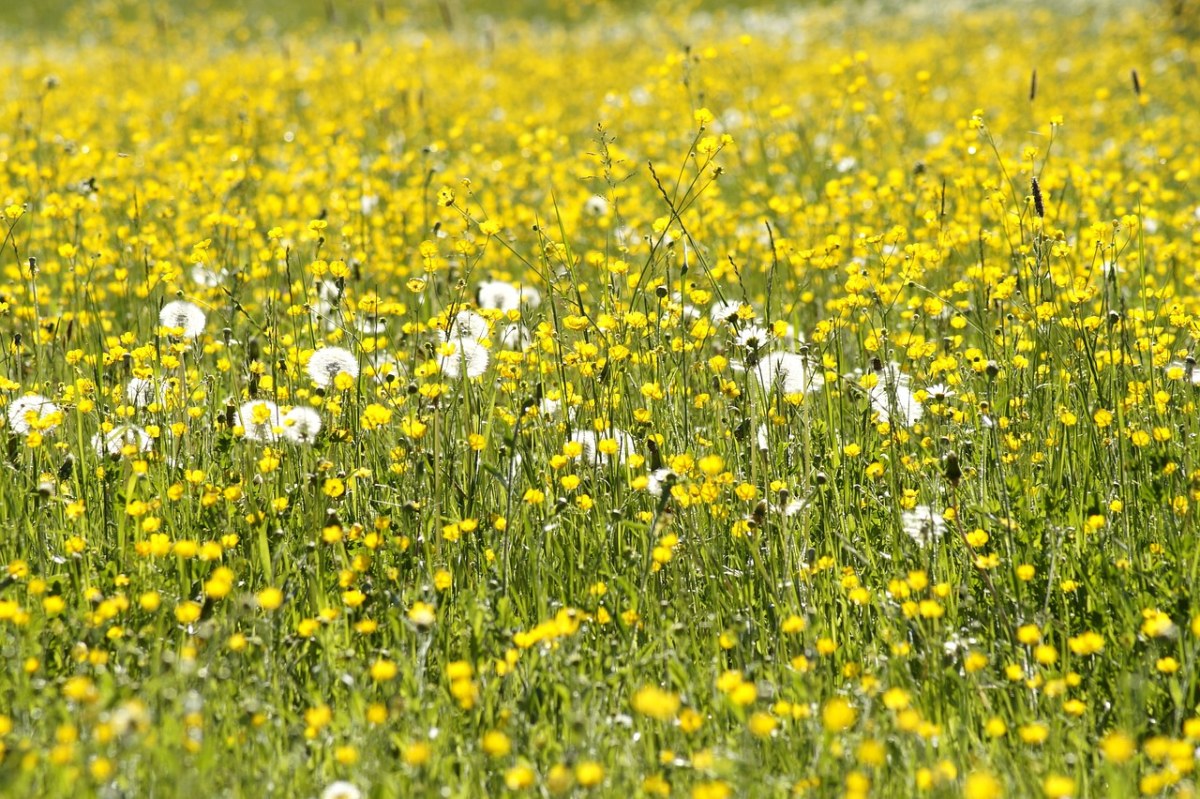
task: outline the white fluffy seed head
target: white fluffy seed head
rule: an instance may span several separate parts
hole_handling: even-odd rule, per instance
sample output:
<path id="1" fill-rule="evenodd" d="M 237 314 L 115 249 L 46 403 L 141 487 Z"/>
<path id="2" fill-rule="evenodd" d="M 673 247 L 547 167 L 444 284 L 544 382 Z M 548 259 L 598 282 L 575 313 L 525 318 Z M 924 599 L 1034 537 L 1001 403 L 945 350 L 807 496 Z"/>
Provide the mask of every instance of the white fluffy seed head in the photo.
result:
<path id="1" fill-rule="evenodd" d="M 327 347 L 313 353 L 307 365 L 308 374 L 314 383 L 321 388 L 326 388 L 332 385 L 337 376 L 343 373 L 347 374 L 352 378 L 357 378 L 359 373 L 359 365 L 354 355 L 344 348 L 336 347 Z"/>

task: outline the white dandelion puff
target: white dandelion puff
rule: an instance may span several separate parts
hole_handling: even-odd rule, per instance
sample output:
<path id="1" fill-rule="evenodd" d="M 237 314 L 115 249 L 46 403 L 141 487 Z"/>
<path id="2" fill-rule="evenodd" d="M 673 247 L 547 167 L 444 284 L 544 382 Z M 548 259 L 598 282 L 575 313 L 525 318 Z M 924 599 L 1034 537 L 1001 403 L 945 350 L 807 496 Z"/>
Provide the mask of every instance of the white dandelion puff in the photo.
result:
<path id="1" fill-rule="evenodd" d="M 868 391 L 871 402 L 881 421 L 890 421 L 895 413 L 903 424 L 910 426 L 919 421 L 924 415 L 924 409 L 916 399 L 910 385 L 910 378 L 900 371 L 898 364 L 889 363 L 878 372 L 878 382 Z"/>
<path id="2" fill-rule="evenodd" d="M 295 406 L 283 416 L 282 423 L 283 436 L 289 440 L 299 444 L 313 444 L 322 426 L 320 414 L 314 409 L 306 406 Z"/>
<path id="3" fill-rule="evenodd" d="M 11 403 L 8 410 L 8 418 L 11 429 L 21 435 L 27 435 L 36 430 L 48 432 L 56 428 L 61 420 L 60 407 L 44 395 L 30 394 L 21 397 Z"/>
<path id="4" fill-rule="evenodd" d="M 218 272 L 202 264 L 196 263 L 190 271 L 190 276 L 193 281 L 202 287 L 207 288 L 215 288 L 223 284 L 226 276 L 224 269 Z"/>
<path id="5" fill-rule="evenodd" d="M 522 351 L 532 344 L 532 337 L 528 329 L 522 325 L 518 324 L 514 324 L 506 327 L 499 337 L 499 343 L 502 348 L 508 350 Z"/>
<path id="6" fill-rule="evenodd" d="M 661 497 L 665 489 L 670 491 L 670 487 L 678 480 L 678 475 L 671 469 L 664 467 L 651 471 L 648 475 L 647 490 L 652 496 Z"/>
<path id="7" fill-rule="evenodd" d="M 769 353 L 761 359 L 755 368 L 758 379 L 764 390 L 769 391 L 775 386 L 784 394 L 806 393 L 819 389 L 824 383 L 824 378 L 803 355 L 789 352 Z"/>
<path id="8" fill-rule="evenodd" d="M 474 378 L 479 377 L 486 372 L 489 362 L 489 352 L 479 341 L 469 338 L 459 338 L 454 340 L 445 341 L 438 347 L 438 366 L 442 373 L 449 378 L 456 379 L 460 377 Z"/>
<path id="9" fill-rule="evenodd" d="M 587 215 L 594 217 L 599 217 L 607 215 L 609 208 L 609 203 L 605 198 L 598 195 L 593 195 L 584 203 L 584 210 Z"/>
<path id="10" fill-rule="evenodd" d="M 275 430 L 281 426 L 281 417 L 279 408 L 274 402 L 267 400 L 252 400 L 243 404 L 239 409 L 237 416 L 237 424 L 243 429 L 245 438 L 251 441 L 272 442 L 279 438 Z"/>
<path id="11" fill-rule="evenodd" d="M 160 311 L 159 318 L 160 326 L 174 330 L 182 330 L 182 336 L 186 338 L 196 338 L 204 332 L 206 319 L 204 312 L 195 304 L 184 300 L 177 300 L 165 304 Z"/>
<path id="12" fill-rule="evenodd" d="M 328 388 L 341 373 L 347 374 L 352 378 L 357 378 L 359 374 L 359 368 L 358 363 L 354 355 L 344 348 L 336 347 L 327 347 L 313 353 L 307 365 L 307 372 L 315 384 L 322 388 Z"/>
<path id="13" fill-rule="evenodd" d="M 377 336 L 386 333 L 389 324 L 388 318 L 372 314 L 367 314 L 356 317 L 354 324 L 356 329 L 363 334 L 373 336 Z"/>
<path id="14" fill-rule="evenodd" d="M 155 401 L 155 388 L 152 380 L 141 378 L 132 378 L 127 385 L 126 390 L 127 401 L 135 407 L 143 408 Z"/>
<path id="15" fill-rule="evenodd" d="M 445 337 L 448 339 L 453 338 L 472 339 L 478 341 L 487 338 L 490 330 L 487 320 L 483 316 L 473 311 L 466 310 L 458 312 L 455 317 Z"/>
<path id="16" fill-rule="evenodd" d="M 947 529 L 947 525 L 942 515 L 936 512 L 928 505 L 917 505 L 910 510 L 902 511 L 901 516 L 902 529 L 918 546 L 925 547 L 941 539 Z"/>
<path id="17" fill-rule="evenodd" d="M 805 511 L 810 504 L 808 500 L 804 498 L 796 498 L 791 500 L 783 507 L 782 512 L 785 517 L 793 517 Z"/>
<path id="18" fill-rule="evenodd" d="M 539 291 L 531 286 L 525 285 L 518 286 L 503 280 L 489 280 L 480 284 L 477 291 L 477 300 L 480 308 L 493 309 L 506 312 L 519 309 L 523 307 L 530 308 L 537 307 L 541 301 L 541 296 Z M 482 338 L 488 334 L 485 326 L 481 335 L 472 336 L 476 338 Z"/>
<path id="19" fill-rule="evenodd" d="M 619 429 L 613 429 L 602 434 L 589 430 L 575 430 L 569 439 L 582 445 L 581 460 L 593 466 L 606 465 L 614 461 L 619 464 L 635 452 L 633 437 Z"/>
<path id="20" fill-rule="evenodd" d="M 109 455 L 118 456 L 122 454 L 127 446 L 132 447 L 139 453 L 149 452 L 153 447 L 153 439 L 146 431 L 136 425 L 122 425 L 116 427 L 107 433 L 99 432 L 92 437 L 91 442 L 93 448 L 99 456 Z"/>

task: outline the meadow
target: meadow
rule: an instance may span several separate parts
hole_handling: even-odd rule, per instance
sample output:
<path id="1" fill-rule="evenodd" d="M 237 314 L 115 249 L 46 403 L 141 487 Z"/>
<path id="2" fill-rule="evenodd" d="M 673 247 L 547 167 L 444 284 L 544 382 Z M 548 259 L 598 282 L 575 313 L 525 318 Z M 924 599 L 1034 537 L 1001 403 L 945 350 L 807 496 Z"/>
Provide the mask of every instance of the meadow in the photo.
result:
<path id="1" fill-rule="evenodd" d="M 708 3 L 679 8 L 560 1 L 503 15 L 464 1 L 411 9 L 389 3 L 147 4 L 97 0 L 11 9 L 0 62 L 0 795 L 16 797 L 853 797 L 1193 797 L 1200 730 L 1200 449 L 1200 271 L 1198 34 L 1187 13 L 1149 2 L 764 6 Z"/>

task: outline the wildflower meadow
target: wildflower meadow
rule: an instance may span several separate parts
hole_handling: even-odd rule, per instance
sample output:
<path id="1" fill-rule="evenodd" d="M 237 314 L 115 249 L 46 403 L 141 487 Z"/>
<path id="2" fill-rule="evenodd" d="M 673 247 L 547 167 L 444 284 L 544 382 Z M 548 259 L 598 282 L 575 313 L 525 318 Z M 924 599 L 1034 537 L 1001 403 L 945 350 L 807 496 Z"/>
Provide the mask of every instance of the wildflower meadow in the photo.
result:
<path id="1" fill-rule="evenodd" d="M 1194 797 L 1200 740 L 1200 269 L 1200 6 L 1188 0 L 1112 2 L 516 2 L 46 0 L 0 11 L 0 797 L 410 797 Z"/>

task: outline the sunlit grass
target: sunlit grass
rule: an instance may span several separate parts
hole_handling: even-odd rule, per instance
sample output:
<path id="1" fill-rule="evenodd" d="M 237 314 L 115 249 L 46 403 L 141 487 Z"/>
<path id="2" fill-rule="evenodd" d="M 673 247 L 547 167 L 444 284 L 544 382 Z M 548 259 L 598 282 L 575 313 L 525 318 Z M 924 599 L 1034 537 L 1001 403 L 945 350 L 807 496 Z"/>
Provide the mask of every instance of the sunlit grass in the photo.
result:
<path id="1" fill-rule="evenodd" d="M 83 4 L 53 26 L 25 15 L 0 63 L 0 341 L 4 452 L 0 488 L 0 786 L 13 795 L 534 796 L 1192 796 L 1196 745 L 1200 467 L 1196 458 L 1197 202 L 1195 43 L 1157 6 L 877 11 L 847 7 L 678 13 L 564 5 L 551 15 L 481 18 L 463 3 L 412 11 L 344 5 L 237 10 Z"/>

